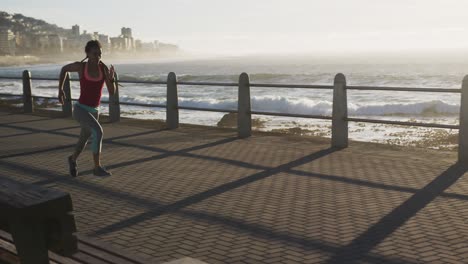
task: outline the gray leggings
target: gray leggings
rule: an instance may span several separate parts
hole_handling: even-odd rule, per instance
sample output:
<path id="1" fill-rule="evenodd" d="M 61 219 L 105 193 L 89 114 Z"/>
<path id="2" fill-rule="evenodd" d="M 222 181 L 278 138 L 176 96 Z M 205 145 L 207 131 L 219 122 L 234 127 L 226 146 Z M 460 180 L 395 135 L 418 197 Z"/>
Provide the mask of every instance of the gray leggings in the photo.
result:
<path id="1" fill-rule="evenodd" d="M 74 119 L 80 122 L 81 130 L 78 142 L 75 149 L 75 153 L 80 154 L 85 147 L 90 136 L 92 136 L 92 140 L 91 147 L 93 153 L 96 154 L 101 152 L 102 141 L 103 137 L 103 130 L 101 126 L 98 121 L 98 113 L 92 113 L 75 104 L 73 114 Z"/>

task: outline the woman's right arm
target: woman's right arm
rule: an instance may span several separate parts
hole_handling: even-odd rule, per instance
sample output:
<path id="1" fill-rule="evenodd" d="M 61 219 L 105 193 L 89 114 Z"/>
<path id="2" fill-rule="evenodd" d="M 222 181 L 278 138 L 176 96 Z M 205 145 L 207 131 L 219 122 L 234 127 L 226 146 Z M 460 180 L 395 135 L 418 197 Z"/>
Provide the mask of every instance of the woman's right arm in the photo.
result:
<path id="1" fill-rule="evenodd" d="M 79 72 L 81 69 L 81 63 L 79 62 L 73 62 L 75 63 L 68 64 L 63 67 L 62 68 L 59 77 L 59 89 L 58 98 L 60 103 L 63 104 L 66 98 L 63 90 L 64 80 L 65 82 L 65 76 L 67 72 Z"/>

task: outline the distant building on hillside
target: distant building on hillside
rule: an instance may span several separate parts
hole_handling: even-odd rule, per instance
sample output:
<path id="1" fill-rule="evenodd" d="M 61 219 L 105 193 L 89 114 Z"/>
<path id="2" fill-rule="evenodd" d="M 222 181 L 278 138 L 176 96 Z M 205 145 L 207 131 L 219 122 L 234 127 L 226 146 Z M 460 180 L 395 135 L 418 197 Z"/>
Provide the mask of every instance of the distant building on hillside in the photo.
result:
<path id="1" fill-rule="evenodd" d="M 60 36 L 56 34 L 51 34 L 49 35 L 48 36 L 48 47 L 47 51 L 52 54 L 61 53 L 64 51 L 63 41 L 63 37 Z"/>
<path id="2" fill-rule="evenodd" d="M 110 52 L 111 48 L 111 42 L 109 36 L 104 34 L 98 34 L 96 39 L 101 43 L 103 52 L 108 53 L 106 52 Z"/>
<path id="3" fill-rule="evenodd" d="M 64 50 L 67 52 L 80 52 L 82 51 L 84 46 L 80 40 L 80 38 L 66 38 L 68 39 L 64 39 Z"/>
<path id="4" fill-rule="evenodd" d="M 147 42 L 143 42 L 140 40 L 136 40 L 135 43 L 135 47 L 137 52 L 150 53 L 158 53 L 159 51 L 159 41 Z"/>
<path id="5" fill-rule="evenodd" d="M 79 25 L 73 25 L 72 28 L 72 37 L 77 38 L 79 38 L 80 34 L 80 29 Z"/>
<path id="6" fill-rule="evenodd" d="M 112 37 L 110 38 L 111 44 L 111 49 L 113 52 L 116 51 L 121 51 L 126 50 L 126 43 L 124 38 L 120 37 Z"/>
<path id="7" fill-rule="evenodd" d="M 16 32 L 15 36 L 16 48 L 16 54 L 25 54 L 32 53 L 33 51 L 33 45 L 32 41 L 31 34 L 27 34 L 20 32 Z"/>
<path id="8" fill-rule="evenodd" d="M 121 35 L 117 37 L 110 38 L 111 45 L 111 49 L 114 53 L 114 51 L 119 52 L 128 52 L 135 51 L 136 49 L 136 43 L 132 35 L 132 31 L 131 28 L 122 27 L 121 30 Z"/>
<path id="9" fill-rule="evenodd" d="M 87 32 L 86 30 L 83 30 L 83 33 L 80 35 L 79 39 L 86 44 L 86 42 L 91 41 L 89 40 L 93 40 L 95 39 L 95 35 Z"/>
<path id="10" fill-rule="evenodd" d="M 0 30 L 0 55 L 10 55 L 14 56 L 16 52 L 16 42 L 14 33 L 9 29 L 5 27 L 1 27 Z"/>
<path id="11" fill-rule="evenodd" d="M 80 35 L 80 29 L 79 25 L 76 25 L 72 26 L 72 34 L 67 38 L 63 40 L 63 46 L 65 51 L 67 52 L 76 53 L 80 53 L 84 52 L 84 48 L 87 42 L 91 40 L 97 39 L 100 37 L 99 36 L 98 32 L 90 33 L 88 33 L 85 29 Z"/>
<path id="12" fill-rule="evenodd" d="M 16 41 L 16 54 L 33 54 L 37 53 L 40 47 L 39 46 L 39 36 L 35 34 L 31 33 L 17 32 L 15 37 Z"/>
<path id="13" fill-rule="evenodd" d="M 153 54 L 160 53 L 169 54 L 178 52 L 178 48 L 176 45 L 161 43 L 157 40 L 152 42 L 144 42 L 133 37 L 132 29 L 128 27 L 122 27 L 119 35 L 115 37 L 109 37 L 108 35 L 97 32 L 88 33 L 86 30 L 80 30 L 80 25 L 74 25 L 69 29 L 52 29 L 49 27 L 43 27 L 35 25 L 24 25 L 21 29 L 14 32 L 9 27 L 0 25 L 0 55 L 24 55 L 28 54 L 41 55 L 49 54 L 52 55 L 63 53 L 72 54 L 83 54 L 86 43 L 91 40 L 99 40 L 102 45 L 102 49 L 104 53 L 130 54 L 135 53 Z M 13 18 L 9 16 L 10 21 Z"/>
<path id="14" fill-rule="evenodd" d="M 122 27 L 121 29 L 121 33 L 122 37 L 128 38 L 132 38 L 133 36 L 132 37 L 132 32 L 131 28 Z"/>

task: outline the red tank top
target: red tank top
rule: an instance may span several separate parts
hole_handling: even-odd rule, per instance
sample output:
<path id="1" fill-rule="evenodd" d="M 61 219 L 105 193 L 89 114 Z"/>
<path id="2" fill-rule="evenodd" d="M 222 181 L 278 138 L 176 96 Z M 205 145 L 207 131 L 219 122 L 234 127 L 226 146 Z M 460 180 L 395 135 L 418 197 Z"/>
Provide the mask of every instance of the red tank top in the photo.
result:
<path id="1" fill-rule="evenodd" d="M 99 67 L 99 78 L 92 78 L 88 73 L 88 65 L 87 61 L 84 65 L 82 73 L 80 77 L 80 96 L 78 102 L 81 104 L 86 105 L 92 107 L 98 107 L 100 103 L 102 93 L 102 89 L 104 85 L 105 78 L 103 72 L 102 65 L 100 62 Z"/>

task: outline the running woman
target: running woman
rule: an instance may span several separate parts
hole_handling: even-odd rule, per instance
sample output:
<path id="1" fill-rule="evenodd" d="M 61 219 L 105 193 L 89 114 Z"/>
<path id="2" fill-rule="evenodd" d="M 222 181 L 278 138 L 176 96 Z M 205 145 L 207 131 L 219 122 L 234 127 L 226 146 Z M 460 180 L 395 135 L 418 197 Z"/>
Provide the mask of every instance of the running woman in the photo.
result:
<path id="1" fill-rule="evenodd" d="M 104 82 L 106 84 L 110 97 L 115 93 L 116 88 L 114 84 L 114 67 L 111 65 L 110 69 L 101 61 L 102 47 L 99 41 L 95 40 L 90 40 L 85 47 L 86 57 L 80 62 L 76 62 L 66 65 L 62 68 L 60 73 L 58 98 L 61 104 L 64 104 L 65 96 L 63 88 L 66 72 L 78 72 L 80 83 L 80 96 L 78 102 L 74 103 L 73 116 L 80 124 L 81 128 L 79 139 L 74 152 L 68 159 L 70 175 L 75 178 L 78 174 L 77 159 L 85 147 L 90 137 L 92 137 L 91 148 L 93 153 L 94 165 L 93 173 L 97 176 L 109 176 L 112 174 L 101 165 L 100 158 L 103 135 L 103 130 L 98 120 L 99 108 Z"/>

